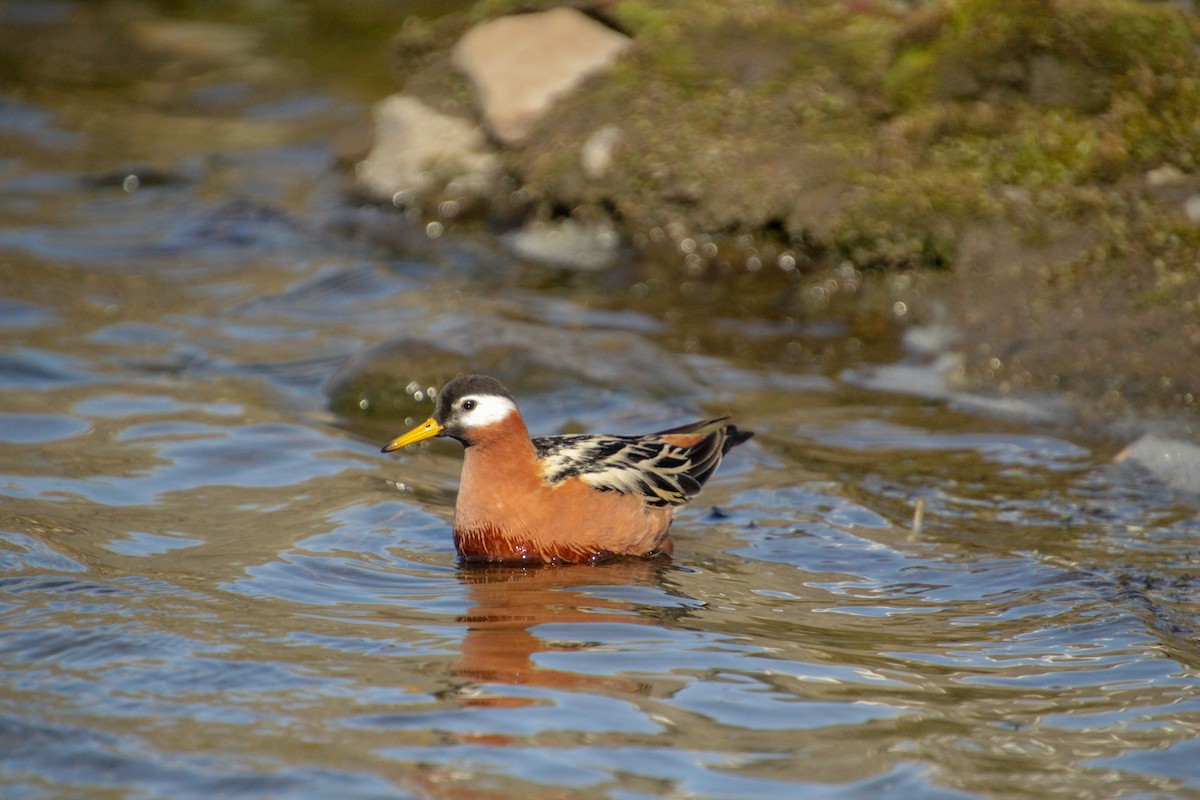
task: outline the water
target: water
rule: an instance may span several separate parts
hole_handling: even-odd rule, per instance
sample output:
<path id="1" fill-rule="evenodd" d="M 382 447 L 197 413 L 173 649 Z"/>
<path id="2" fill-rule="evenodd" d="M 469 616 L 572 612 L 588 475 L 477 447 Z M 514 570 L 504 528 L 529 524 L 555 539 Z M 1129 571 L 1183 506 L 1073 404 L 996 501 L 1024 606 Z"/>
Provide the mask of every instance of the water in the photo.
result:
<path id="1" fill-rule="evenodd" d="M 625 295 L 623 275 L 582 280 L 515 262 L 483 239 L 451 235 L 432 243 L 399 228 L 394 250 L 346 233 L 395 224 L 389 217 L 346 207 L 327 142 L 364 111 L 343 91 L 284 71 L 268 50 L 252 49 L 252 79 L 205 71 L 188 92 L 164 102 L 158 72 L 116 88 L 9 86 L 0 102 L 0 512 L 0 783 L 5 797 L 473 797 L 640 798 L 1200 796 L 1200 649 L 1197 644 L 1197 508 L 1135 469 L 1111 464 L 1112 446 L 1051 423 L 972 413 L 971 405 L 888 391 L 862 376 L 895 348 L 863 342 L 836 319 L 805 324 L 720 313 L 725 304 Z M 511 375 L 534 430 L 643 431 L 723 412 L 758 432 L 676 522 L 674 561 L 533 570 L 460 568 L 448 528 L 460 455 L 451 443 L 383 457 L 377 449 L 406 423 L 337 399 L 374 365 L 399 387 L 443 369 L 476 368 Z M 81 11 L 53 4 L 37 31 L 74 31 Z M 922 533 L 909 527 L 918 498 L 927 504 Z"/>

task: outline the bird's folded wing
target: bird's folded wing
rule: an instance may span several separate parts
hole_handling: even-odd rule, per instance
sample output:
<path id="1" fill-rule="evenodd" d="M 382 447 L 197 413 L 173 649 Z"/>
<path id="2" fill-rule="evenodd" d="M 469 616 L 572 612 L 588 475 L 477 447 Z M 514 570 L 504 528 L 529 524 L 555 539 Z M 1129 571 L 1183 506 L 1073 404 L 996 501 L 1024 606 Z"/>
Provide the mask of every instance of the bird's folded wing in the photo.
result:
<path id="1" fill-rule="evenodd" d="M 719 435 L 709 435 L 688 446 L 680 446 L 652 437 L 624 436 L 565 435 L 534 439 L 546 481 L 553 484 L 576 476 L 598 490 L 643 495 L 650 506 L 682 505 L 698 491 L 721 457 Z"/>

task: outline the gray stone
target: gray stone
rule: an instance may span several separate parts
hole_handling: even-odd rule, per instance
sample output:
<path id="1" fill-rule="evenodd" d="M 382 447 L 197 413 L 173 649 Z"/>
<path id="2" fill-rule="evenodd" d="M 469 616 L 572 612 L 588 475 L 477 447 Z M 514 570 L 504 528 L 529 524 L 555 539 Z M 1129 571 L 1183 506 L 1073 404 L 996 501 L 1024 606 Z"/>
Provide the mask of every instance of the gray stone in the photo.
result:
<path id="1" fill-rule="evenodd" d="M 620 256 L 620 238 L 614 230 L 606 226 L 593 226 L 567 219 L 551 222 L 535 222 L 503 237 L 504 244 L 517 256 L 543 264 L 583 271 L 604 269 L 614 264 Z"/>
<path id="2" fill-rule="evenodd" d="M 506 144 L 517 144 L 526 138 L 539 117 L 559 98 L 573 90 L 585 79 L 610 67 L 631 42 L 629 38 L 600 24 L 575 9 L 560 7 L 543 12 L 504 17 L 474 27 L 455 45 L 452 56 L 454 65 L 466 76 L 472 85 L 485 123 L 495 138 Z"/>
<path id="3" fill-rule="evenodd" d="M 1148 434 L 1133 442 L 1114 459 L 1118 463 L 1136 463 L 1170 486 L 1178 490 L 1191 493 L 1200 492 L 1200 446 L 1183 440 Z"/>
<path id="4" fill-rule="evenodd" d="M 355 168 L 358 188 L 374 200 L 399 202 L 407 195 L 419 196 L 441 188 L 454 181 L 459 191 L 471 195 L 483 195 L 492 187 L 499 170 L 499 161 L 479 127 L 469 121 L 444 114 L 411 97 L 395 94 L 379 102 L 374 109 L 374 143 L 366 158 Z"/>

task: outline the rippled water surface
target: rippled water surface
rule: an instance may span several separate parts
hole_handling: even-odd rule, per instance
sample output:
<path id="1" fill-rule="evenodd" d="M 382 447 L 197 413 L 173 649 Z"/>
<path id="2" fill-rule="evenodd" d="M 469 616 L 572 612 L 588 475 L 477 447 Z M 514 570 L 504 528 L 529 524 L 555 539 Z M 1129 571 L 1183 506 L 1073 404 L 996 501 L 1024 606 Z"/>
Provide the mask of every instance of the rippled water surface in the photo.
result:
<path id="1" fill-rule="evenodd" d="M 348 206 L 329 143 L 365 110 L 253 43 L 196 65 L 190 49 L 113 86 L 50 75 L 48 88 L 8 84 L 0 102 L 0 348 L 0 784 L 4 797 L 187 797 L 640 798 L 1200 796 L 1200 647 L 1197 643 L 1197 510 L 1138 471 L 1111 464 L 1112 447 L 1053 424 L 971 413 L 970 405 L 879 390 L 884 347 L 861 349 L 840 324 L 722 316 L 720 306 L 624 299 L 636 267 L 582 279 L 517 263 L 486 241 L 459 234 L 428 241 L 391 216 Z M 759 433 L 677 519 L 674 561 L 547 569 L 465 569 L 456 564 L 448 526 L 461 454 L 449 443 L 385 457 L 377 450 L 406 420 L 335 400 L 374 364 L 400 389 L 440 368 L 492 371 L 511 381 L 535 430 L 637 432 L 723 412 Z M 37 36 L 79 35 L 80 8 L 26 3 L 4 13 Z M 392 247 L 376 246 L 357 232 L 393 228 Z M 925 501 L 924 530 L 910 529 L 917 500 Z"/>

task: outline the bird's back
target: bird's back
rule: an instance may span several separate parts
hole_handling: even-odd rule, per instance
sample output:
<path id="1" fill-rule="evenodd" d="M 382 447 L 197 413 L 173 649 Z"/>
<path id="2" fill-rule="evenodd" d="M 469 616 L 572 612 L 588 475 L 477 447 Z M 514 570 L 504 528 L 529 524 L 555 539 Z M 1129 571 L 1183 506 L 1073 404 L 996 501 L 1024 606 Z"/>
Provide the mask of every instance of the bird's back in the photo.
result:
<path id="1" fill-rule="evenodd" d="M 567 435 L 540 437 L 533 440 L 545 480 L 552 485 L 577 477 L 596 490 L 642 495 L 647 504 L 653 506 L 676 506 L 684 504 L 699 491 L 716 470 L 729 449 L 748 440 L 753 434 L 728 423 L 701 433 L 727 418 L 716 418 L 644 435 L 622 436 L 596 435 Z"/>

